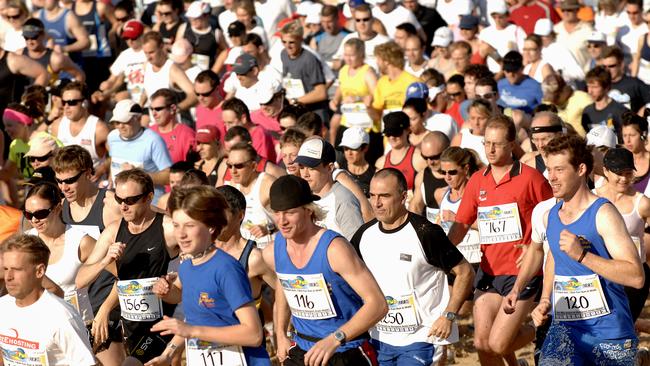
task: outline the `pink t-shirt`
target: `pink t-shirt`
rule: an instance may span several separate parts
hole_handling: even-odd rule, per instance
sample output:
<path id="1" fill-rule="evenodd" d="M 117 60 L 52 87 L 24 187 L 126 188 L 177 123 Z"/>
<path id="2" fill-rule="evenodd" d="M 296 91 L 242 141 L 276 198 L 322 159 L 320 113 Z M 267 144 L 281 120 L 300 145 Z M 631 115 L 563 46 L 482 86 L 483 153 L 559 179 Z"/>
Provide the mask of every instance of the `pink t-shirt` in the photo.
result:
<path id="1" fill-rule="evenodd" d="M 153 125 L 151 129 L 162 137 L 168 149 L 173 163 L 186 160 L 188 152 L 196 146 L 195 131 L 188 126 L 183 124 L 177 124 L 171 132 L 165 133 L 161 133 L 157 125 Z"/>
<path id="2" fill-rule="evenodd" d="M 270 161 L 275 162 L 276 160 L 276 154 L 274 144 L 271 135 L 267 130 L 260 126 L 256 126 L 248 130 L 251 136 L 253 146 L 256 150 L 259 156 Z"/>
<path id="3" fill-rule="evenodd" d="M 264 127 L 267 131 L 280 133 L 281 131 L 279 122 L 275 118 L 269 117 L 264 114 L 261 109 L 251 112 L 251 118 L 252 122 L 260 126 Z"/>
<path id="4" fill-rule="evenodd" d="M 196 106 L 196 128 L 197 130 L 204 126 L 209 125 L 213 125 L 217 127 L 220 133 L 220 142 L 223 143 L 224 138 L 226 130 L 223 122 L 222 115 L 222 111 L 221 107 L 211 109 L 200 105 Z"/>

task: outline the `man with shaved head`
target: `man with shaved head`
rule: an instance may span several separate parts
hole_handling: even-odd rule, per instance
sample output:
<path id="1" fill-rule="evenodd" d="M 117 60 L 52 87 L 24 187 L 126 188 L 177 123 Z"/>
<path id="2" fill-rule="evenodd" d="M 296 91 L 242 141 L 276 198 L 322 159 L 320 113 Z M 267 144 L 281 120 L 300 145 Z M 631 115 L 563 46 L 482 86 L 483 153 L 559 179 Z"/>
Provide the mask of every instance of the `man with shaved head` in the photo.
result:
<path id="1" fill-rule="evenodd" d="M 535 150 L 524 155 L 521 160 L 525 164 L 534 168 L 546 176 L 546 165 L 542 154 L 540 153 L 544 147 L 554 138 L 563 134 L 565 130 L 562 119 L 555 113 L 548 111 L 543 111 L 535 114 L 531 123 L 531 143 L 535 146 Z"/>
<path id="2" fill-rule="evenodd" d="M 409 211 L 421 214 L 426 207 L 426 216 L 431 222 L 439 209 L 437 202 L 434 197 L 434 193 L 437 188 L 447 186 L 443 176 L 439 174 L 440 164 L 440 157 L 442 153 L 450 144 L 449 138 L 443 133 L 439 131 L 431 131 L 423 139 L 420 148 L 422 158 L 426 161 L 427 167 L 416 175 L 414 187 L 414 195 L 409 204 Z"/>

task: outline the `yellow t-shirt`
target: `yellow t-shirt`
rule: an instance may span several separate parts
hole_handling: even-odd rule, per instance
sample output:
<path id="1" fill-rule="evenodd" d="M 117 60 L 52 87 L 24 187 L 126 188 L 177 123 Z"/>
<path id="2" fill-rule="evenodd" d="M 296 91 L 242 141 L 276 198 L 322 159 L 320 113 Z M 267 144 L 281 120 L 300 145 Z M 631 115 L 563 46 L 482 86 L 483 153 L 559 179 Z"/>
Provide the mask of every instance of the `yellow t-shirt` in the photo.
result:
<path id="1" fill-rule="evenodd" d="M 353 76 L 349 75 L 349 65 L 344 65 L 339 72 L 339 86 L 341 91 L 341 95 L 343 99 L 350 96 L 357 97 L 360 102 L 362 98 L 371 94 L 371 92 L 366 84 L 365 77 L 370 67 L 369 65 L 365 64 L 359 68 Z M 346 117 L 344 113 L 341 118 L 341 125 L 347 126 Z"/>
<path id="2" fill-rule="evenodd" d="M 380 78 L 375 89 L 372 107 L 375 109 L 384 112 L 401 110 L 404 103 L 408 86 L 412 83 L 421 80 L 405 71 L 403 71 L 396 79 L 391 82 L 386 74 Z M 381 124 L 376 122 L 373 131 L 377 132 L 381 132 Z"/>
<path id="3" fill-rule="evenodd" d="M 30 178 L 33 172 L 33 169 L 27 158 L 25 155 L 29 150 L 29 146 L 28 142 L 21 139 L 16 139 L 11 142 L 9 149 L 9 160 L 15 163 L 19 172 L 21 173 L 24 178 Z"/>
<path id="4" fill-rule="evenodd" d="M 585 107 L 593 103 L 592 99 L 586 92 L 580 91 L 574 91 L 573 95 L 568 99 L 566 107 L 562 109 L 558 108 L 558 116 L 562 118 L 562 120 L 571 125 L 582 138 L 587 134 L 582 125 L 582 115 Z"/>

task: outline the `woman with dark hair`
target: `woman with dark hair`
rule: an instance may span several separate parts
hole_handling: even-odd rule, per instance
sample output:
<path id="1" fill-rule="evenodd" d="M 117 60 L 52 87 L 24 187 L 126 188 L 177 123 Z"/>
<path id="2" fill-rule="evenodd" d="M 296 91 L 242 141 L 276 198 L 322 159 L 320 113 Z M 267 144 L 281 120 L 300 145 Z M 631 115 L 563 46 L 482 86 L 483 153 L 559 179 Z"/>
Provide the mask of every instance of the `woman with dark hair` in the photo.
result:
<path id="1" fill-rule="evenodd" d="M 162 354 L 149 363 L 169 362 L 182 342 L 186 338 L 186 360 L 189 365 L 201 364 L 202 357 L 210 357 L 213 352 L 219 352 L 223 364 L 270 365 L 269 357 L 262 344 L 262 326 L 251 293 L 251 287 L 245 270 L 236 259 L 213 244 L 227 223 L 226 209 L 228 204 L 220 193 L 214 187 L 196 186 L 195 187 L 174 189 L 168 207 L 173 219 L 174 234 L 179 244 L 183 260 L 179 268 L 178 277 L 173 280 L 169 275 L 162 278 L 155 284 L 153 291 L 167 303 L 182 303 L 186 321 L 166 317 L 151 329 L 174 337 Z"/>
<path id="2" fill-rule="evenodd" d="M 625 112 L 622 116 L 622 134 L 624 147 L 632 153 L 634 157 L 634 166 L 635 166 L 633 187 L 637 192 L 646 193 L 650 176 L 650 153 L 646 148 L 646 141 L 648 130 L 648 123 L 646 118 L 639 116 L 632 112 Z"/>
<path id="3" fill-rule="evenodd" d="M 76 227 L 68 226 L 62 221 L 61 211 L 63 195 L 57 186 L 46 181 L 33 186 L 27 195 L 24 206 L 23 214 L 33 227 L 25 233 L 38 236 L 48 247 L 51 253 L 46 272 L 46 276 L 63 290 L 65 301 L 72 305 L 80 314 L 86 325 L 90 324 L 93 319 L 93 314 L 88 296 L 87 289 L 78 289 L 75 283 L 75 279 L 79 269 L 85 262 L 95 246 L 95 240 Z"/>

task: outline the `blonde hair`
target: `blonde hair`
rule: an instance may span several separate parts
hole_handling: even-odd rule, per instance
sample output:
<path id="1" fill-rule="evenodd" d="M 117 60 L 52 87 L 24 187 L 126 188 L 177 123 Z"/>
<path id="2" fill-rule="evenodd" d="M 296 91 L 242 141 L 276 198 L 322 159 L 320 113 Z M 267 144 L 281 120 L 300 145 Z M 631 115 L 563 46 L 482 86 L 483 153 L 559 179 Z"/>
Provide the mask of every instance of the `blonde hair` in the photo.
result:
<path id="1" fill-rule="evenodd" d="M 394 66 L 403 69 L 405 64 L 404 57 L 404 53 L 402 49 L 395 41 L 391 41 L 379 45 L 375 47 L 374 51 L 374 55 Z"/>
<path id="2" fill-rule="evenodd" d="M 299 21 L 296 20 L 288 23 L 284 25 L 280 31 L 281 35 L 288 35 L 302 38 L 303 36 L 303 28 Z"/>
<path id="3" fill-rule="evenodd" d="M 312 213 L 311 218 L 313 222 L 317 222 L 325 220 L 325 219 L 327 215 L 327 211 L 321 207 L 321 206 L 314 202 L 310 202 L 302 207 L 309 210 L 313 212 Z"/>

